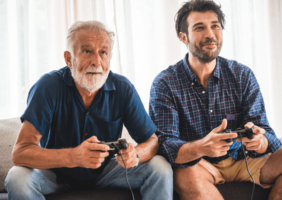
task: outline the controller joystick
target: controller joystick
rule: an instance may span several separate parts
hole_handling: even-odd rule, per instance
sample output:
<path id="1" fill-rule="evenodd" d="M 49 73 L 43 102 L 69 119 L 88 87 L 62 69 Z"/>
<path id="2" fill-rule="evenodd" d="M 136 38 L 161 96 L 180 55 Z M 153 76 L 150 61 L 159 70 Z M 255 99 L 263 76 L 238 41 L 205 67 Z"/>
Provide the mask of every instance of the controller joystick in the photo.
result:
<path id="1" fill-rule="evenodd" d="M 126 149 L 128 148 L 128 144 L 126 140 L 127 139 L 120 139 L 120 140 L 112 142 L 106 142 L 102 141 L 98 143 L 100 144 L 104 144 L 109 146 L 109 151 L 108 149 L 109 154 L 113 155 L 114 154 L 118 154 L 120 149 Z"/>
<path id="2" fill-rule="evenodd" d="M 246 137 L 249 139 L 253 139 L 253 134 L 254 136 L 253 129 L 254 128 L 243 128 L 245 129 L 238 128 L 237 130 L 233 131 L 231 129 L 227 129 L 221 133 L 233 133 L 231 132 L 237 133 L 238 137 L 237 135 L 237 138 Z M 226 139 L 225 141 L 229 143 L 230 141 L 231 143 L 232 139 Z"/>

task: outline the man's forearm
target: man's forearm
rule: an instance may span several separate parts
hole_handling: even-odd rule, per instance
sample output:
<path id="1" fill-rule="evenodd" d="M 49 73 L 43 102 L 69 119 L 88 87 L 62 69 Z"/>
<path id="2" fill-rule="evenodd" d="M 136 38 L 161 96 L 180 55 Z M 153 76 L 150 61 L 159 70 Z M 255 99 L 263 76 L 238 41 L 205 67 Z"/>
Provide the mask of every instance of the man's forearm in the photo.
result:
<path id="1" fill-rule="evenodd" d="M 158 150 L 159 145 L 158 144 L 158 139 L 156 135 L 150 137 L 147 141 L 139 144 L 135 147 L 137 153 L 139 157 L 139 163 L 145 162 L 149 160 L 155 156 Z"/>
<path id="2" fill-rule="evenodd" d="M 203 155 L 203 154 L 199 149 L 200 140 L 197 140 L 197 141 L 186 143 L 181 146 L 179 150 L 176 158 L 174 163 L 179 164 L 187 163 L 195 160 L 202 157 Z"/>
<path id="3" fill-rule="evenodd" d="M 17 166 L 24 166 L 32 168 L 41 169 L 59 168 L 62 167 L 75 167 L 72 163 L 70 154 L 71 154 L 72 149 L 45 149 L 35 145 L 21 146 L 19 145 L 15 147 L 12 155 L 14 163 Z"/>

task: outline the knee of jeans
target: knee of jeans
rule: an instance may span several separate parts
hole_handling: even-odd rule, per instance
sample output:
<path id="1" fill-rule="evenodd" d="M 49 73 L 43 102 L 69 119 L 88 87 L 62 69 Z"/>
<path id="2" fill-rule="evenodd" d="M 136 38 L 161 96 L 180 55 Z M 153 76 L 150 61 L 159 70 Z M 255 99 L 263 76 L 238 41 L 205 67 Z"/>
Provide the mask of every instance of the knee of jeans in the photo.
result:
<path id="1" fill-rule="evenodd" d="M 5 180 L 5 187 L 8 192 L 13 191 L 11 190 L 18 191 L 25 191 L 27 183 L 29 182 L 31 171 L 32 173 L 32 169 L 24 167 L 19 166 L 15 166 L 11 168 Z"/>
<path id="2" fill-rule="evenodd" d="M 149 161 L 148 170 L 152 173 L 159 178 L 161 178 L 165 180 L 172 180 L 173 176 L 173 172 L 172 168 L 170 164 L 163 156 L 157 155 L 156 155 Z"/>

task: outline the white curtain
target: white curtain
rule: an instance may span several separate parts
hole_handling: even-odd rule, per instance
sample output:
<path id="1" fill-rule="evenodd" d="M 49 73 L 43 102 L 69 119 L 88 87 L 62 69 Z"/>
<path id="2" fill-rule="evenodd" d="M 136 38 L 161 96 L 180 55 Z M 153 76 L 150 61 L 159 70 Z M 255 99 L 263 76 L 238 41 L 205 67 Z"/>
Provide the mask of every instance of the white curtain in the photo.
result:
<path id="1" fill-rule="evenodd" d="M 187 51 L 185 46 L 179 41 L 175 33 L 174 16 L 182 4 L 183 0 L 0 0 L 0 115 L 0 119 L 19 116 L 23 113 L 26 106 L 27 95 L 31 86 L 45 73 L 66 66 L 62 55 L 65 49 L 67 29 L 77 20 L 98 20 L 108 25 L 108 27 L 116 33 L 115 41 L 111 63 L 111 70 L 127 77 L 135 86 L 147 111 L 149 102 L 149 93 L 152 81 L 159 72 L 182 59 Z M 282 86 L 282 71 L 279 59 L 282 55 L 282 23 L 282 0 L 214 0 L 221 5 L 226 17 L 226 26 L 224 32 L 223 48 L 220 55 L 226 58 L 236 60 L 250 67 L 254 72 L 259 82 L 265 101 L 268 119 L 279 137 L 282 137 L 282 129 L 279 125 L 282 108 L 280 101 L 282 93 L 279 86 Z"/>

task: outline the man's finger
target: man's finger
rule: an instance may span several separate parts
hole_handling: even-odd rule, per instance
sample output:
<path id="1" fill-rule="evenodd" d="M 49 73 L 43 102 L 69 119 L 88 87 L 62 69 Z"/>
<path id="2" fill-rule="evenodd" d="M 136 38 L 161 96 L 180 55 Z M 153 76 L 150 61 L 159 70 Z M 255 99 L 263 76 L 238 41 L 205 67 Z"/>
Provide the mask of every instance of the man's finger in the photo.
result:
<path id="1" fill-rule="evenodd" d="M 96 150 L 101 151 L 108 151 L 109 150 L 109 146 L 104 144 L 90 143 L 89 143 L 87 147 L 88 147 L 89 150 L 94 151 L 98 151 Z"/>
<path id="2" fill-rule="evenodd" d="M 129 153 L 125 154 L 122 154 L 124 160 L 127 160 L 132 159 L 133 155 L 131 154 L 127 154 Z M 117 155 L 116 158 L 117 160 L 122 161 L 122 159 L 121 155 Z"/>
<path id="3" fill-rule="evenodd" d="M 126 149 L 120 149 L 120 152 L 123 154 L 131 152 L 134 148 L 134 147 L 132 143 L 128 143 L 128 148 Z"/>
<path id="4" fill-rule="evenodd" d="M 244 143 L 248 143 L 253 142 L 253 139 L 250 139 L 246 137 L 242 137 L 242 142 Z M 241 137 L 238 137 L 236 140 L 236 141 L 241 142 Z"/>
<path id="5" fill-rule="evenodd" d="M 251 128 L 255 125 L 251 122 L 248 122 L 247 125 L 246 123 L 244 127 L 247 128 Z"/>
<path id="6" fill-rule="evenodd" d="M 254 125 L 253 128 L 253 133 L 257 135 L 260 134 L 265 134 L 266 130 L 265 132 L 265 129 L 259 127 Z"/>
<path id="7" fill-rule="evenodd" d="M 230 141 L 232 142 L 228 142 L 224 140 L 223 140 L 217 144 L 223 147 L 228 146 L 229 146 L 233 144 L 233 140 Z"/>
<path id="8" fill-rule="evenodd" d="M 109 156 L 109 152 L 105 151 L 91 151 L 90 154 L 90 158 L 104 158 L 108 156 Z"/>
<path id="9" fill-rule="evenodd" d="M 213 128 L 213 132 L 220 133 L 224 130 L 226 129 L 227 125 L 227 120 L 225 119 L 223 119 L 222 124 L 214 129 Z"/>
<path id="10" fill-rule="evenodd" d="M 91 143 L 99 143 L 100 142 L 97 138 L 96 136 L 93 136 L 89 138 L 85 141 L 87 141 Z"/>
<path id="11" fill-rule="evenodd" d="M 229 139 L 229 138 L 232 139 L 237 137 L 238 136 L 237 133 L 224 133 L 222 134 L 218 134 L 218 138 L 219 136 L 220 140 Z"/>

